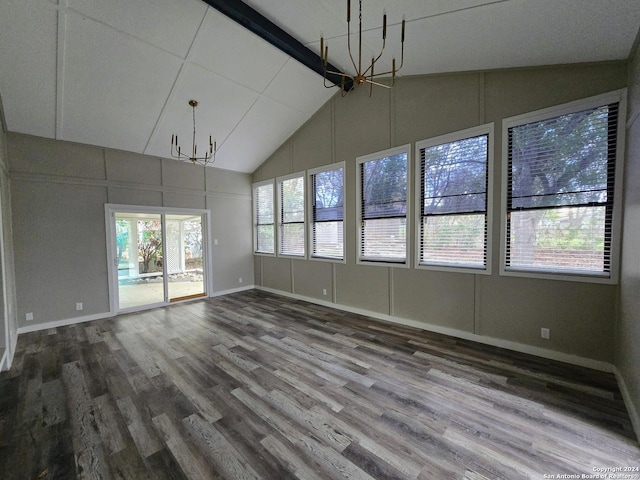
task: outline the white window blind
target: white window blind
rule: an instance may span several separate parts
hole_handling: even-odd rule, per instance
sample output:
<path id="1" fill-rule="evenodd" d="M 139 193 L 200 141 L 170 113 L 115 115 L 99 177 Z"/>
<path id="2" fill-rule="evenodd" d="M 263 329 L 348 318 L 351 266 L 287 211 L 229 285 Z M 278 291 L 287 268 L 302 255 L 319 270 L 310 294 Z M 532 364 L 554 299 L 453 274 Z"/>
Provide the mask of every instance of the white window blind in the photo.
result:
<path id="1" fill-rule="evenodd" d="M 512 269 L 583 273 L 607 275 L 611 269 L 611 254 L 615 169 L 618 123 L 618 102 L 533 122 L 512 126 L 508 131 L 506 267 Z"/>
<path id="2" fill-rule="evenodd" d="M 304 188 L 304 176 L 298 176 L 279 181 L 280 217 L 280 241 L 279 253 L 283 255 L 301 256 L 305 256 L 305 231 Z"/>
<path id="3" fill-rule="evenodd" d="M 360 260 L 386 262 L 405 263 L 407 252 L 407 181 L 408 151 L 401 152 L 360 162 Z"/>
<path id="4" fill-rule="evenodd" d="M 311 174 L 312 204 L 312 256 L 317 258 L 344 259 L 344 239 L 343 228 L 344 206 L 344 168 L 340 167 Z"/>
<path id="5" fill-rule="evenodd" d="M 254 187 L 255 247 L 255 253 L 275 254 L 274 205 L 274 186 L 272 182 L 267 184 L 259 185 Z"/>
<path id="6" fill-rule="evenodd" d="M 419 156 L 420 190 L 419 264 L 482 268 L 486 267 L 487 257 L 487 212 L 488 152 L 489 134 L 475 136 L 422 147 L 418 145 Z"/>

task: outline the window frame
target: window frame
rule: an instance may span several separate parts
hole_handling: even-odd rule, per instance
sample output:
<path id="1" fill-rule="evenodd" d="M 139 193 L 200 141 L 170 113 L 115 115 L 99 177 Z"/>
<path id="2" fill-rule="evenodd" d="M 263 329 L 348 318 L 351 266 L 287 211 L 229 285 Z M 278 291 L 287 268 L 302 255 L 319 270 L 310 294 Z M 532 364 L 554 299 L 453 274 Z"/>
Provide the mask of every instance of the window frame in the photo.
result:
<path id="1" fill-rule="evenodd" d="M 276 191 L 274 178 L 273 179 L 257 182 L 252 184 L 252 194 L 253 226 L 253 254 L 255 255 L 275 257 L 277 250 L 276 221 L 276 213 L 277 215 L 275 200 Z M 274 249 L 273 253 L 267 252 L 262 252 L 257 250 L 258 242 L 258 222 L 257 224 L 258 219 L 256 190 L 260 187 L 270 184 L 272 185 L 273 198 L 272 199 L 272 205 L 274 217 L 274 221 L 272 225 L 274 237 Z"/>
<path id="2" fill-rule="evenodd" d="M 614 91 L 543 109 L 503 119 L 502 124 L 502 184 L 501 209 L 500 276 L 506 276 L 606 284 L 618 284 L 619 271 L 622 215 L 622 195 L 625 146 L 626 106 L 627 88 Z M 507 267 L 507 236 L 509 152 L 509 129 L 530 123 L 552 119 L 561 116 L 579 112 L 583 110 L 605 106 L 614 103 L 618 103 L 618 110 L 613 205 L 611 232 L 610 271 L 602 273 L 528 268 L 516 267 Z"/>
<path id="3" fill-rule="evenodd" d="M 346 247 L 345 242 L 346 238 L 345 231 L 347 211 L 346 208 L 346 162 L 343 161 L 308 170 L 307 173 L 307 199 L 306 210 L 308 213 L 308 250 L 308 259 L 315 261 L 337 263 L 346 263 Z M 313 214 L 314 190 L 315 183 L 313 179 L 316 174 L 339 169 L 342 168 L 343 175 L 342 182 L 343 197 L 342 216 L 342 222 L 343 226 L 342 233 L 342 239 L 343 253 L 342 258 L 332 257 L 314 256 L 313 249 L 315 240 L 314 233 L 314 227 L 315 223 Z"/>
<path id="4" fill-rule="evenodd" d="M 361 156 L 356 157 L 356 249 L 356 264 L 362 265 L 403 268 L 410 268 L 411 262 L 411 237 L 410 233 L 411 225 L 411 184 L 411 174 L 412 165 L 411 144 L 403 145 Z M 361 173 L 362 165 L 370 161 L 378 160 L 395 155 L 401 154 L 405 153 L 407 157 L 406 200 L 405 226 L 405 257 L 403 261 L 399 261 L 389 258 L 371 259 L 362 257 L 362 196 Z"/>
<path id="5" fill-rule="evenodd" d="M 415 149 L 415 198 L 416 212 L 414 216 L 415 226 L 415 261 L 414 265 L 415 269 L 463 273 L 490 275 L 492 271 L 492 253 L 493 197 L 494 155 L 494 122 L 485 124 L 416 142 Z M 422 149 L 475 137 L 488 136 L 487 147 L 486 187 L 485 234 L 485 267 L 461 264 L 421 263 L 422 205 L 422 168 L 421 153 Z"/>
<path id="6" fill-rule="evenodd" d="M 277 177 L 275 180 L 276 185 L 275 192 L 276 197 L 275 210 L 276 216 L 275 220 L 276 224 L 276 248 L 277 256 L 282 258 L 307 259 L 308 250 L 307 245 L 308 245 L 307 232 L 308 215 L 306 205 L 306 193 L 307 189 L 306 176 L 304 171 Z M 282 238 L 283 234 L 282 209 L 282 183 L 295 178 L 301 178 L 303 183 L 302 201 L 304 218 L 303 222 L 287 222 L 287 224 L 292 223 L 302 223 L 303 235 L 303 254 L 301 255 L 282 253 L 281 250 L 283 243 Z"/>

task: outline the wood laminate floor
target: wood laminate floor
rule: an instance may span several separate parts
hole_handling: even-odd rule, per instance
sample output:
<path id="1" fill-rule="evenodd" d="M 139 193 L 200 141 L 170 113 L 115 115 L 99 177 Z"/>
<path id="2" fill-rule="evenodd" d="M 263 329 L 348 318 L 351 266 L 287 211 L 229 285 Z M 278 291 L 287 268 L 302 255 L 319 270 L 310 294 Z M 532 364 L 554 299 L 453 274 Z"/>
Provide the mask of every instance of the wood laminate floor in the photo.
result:
<path id="1" fill-rule="evenodd" d="M 640 467 L 640 451 L 616 383 L 612 375 L 378 321 L 254 290 L 241 293 L 20 336 L 12 370 L 0 374 L 0 479 L 297 479 L 527 479 L 562 474 L 594 474 L 594 467 Z"/>

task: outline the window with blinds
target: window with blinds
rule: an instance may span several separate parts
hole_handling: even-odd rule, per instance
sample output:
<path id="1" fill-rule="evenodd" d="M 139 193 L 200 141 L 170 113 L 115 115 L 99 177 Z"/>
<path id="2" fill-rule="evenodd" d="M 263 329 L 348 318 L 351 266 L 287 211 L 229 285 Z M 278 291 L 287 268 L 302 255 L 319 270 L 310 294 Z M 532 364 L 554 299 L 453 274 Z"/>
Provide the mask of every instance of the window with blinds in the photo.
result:
<path id="1" fill-rule="evenodd" d="M 418 170 L 420 177 L 419 191 L 418 246 L 418 266 L 436 266 L 487 269 L 487 213 L 488 197 L 489 145 L 492 126 L 484 126 L 478 128 L 421 142 L 416 145 L 418 157 Z"/>
<path id="2" fill-rule="evenodd" d="M 274 194 L 274 186 L 273 181 L 266 183 L 256 184 L 253 188 L 254 218 L 254 249 L 255 253 L 270 254 L 275 254 Z"/>
<path id="3" fill-rule="evenodd" d="M 279 254 L 287 256 L 305 256 L 305 224 L 304 191 L 304 175 L 297 176 L 278 179 L 279 207 Z"/>
<path id="4" fill-rule="evenodd" d="M 333 166 L 313 171 L 309 174 L 311 193 L 311 244 L 311 256 L 314 258 L 336 260 L 344 260 L 344 232 L 343 228 L 344 212 L 344 163 L 339 166 Z"/>
<path id="5" fill-rule="evenodd" d="M 407 202 L 409 145 L 365 157 L 358 158 L 359 178 L 359 200 L 360 204 L 359 219 L 360 226 L 359 235 L 359 261 L 376 262 L 406 263 L 407 253 Z"/>
<path id="6" fill-rule="evenodd" d="M 612 242 L 619 103 L 615 102 L 582 109 L 561 115 L 508 126 L 507 133 L 508 164 L 507 171 L 507 202 L 505 263 L 506 269 L 544 271 L 555 273 L 573 273 L 609 276 L 612 266 Z"/>

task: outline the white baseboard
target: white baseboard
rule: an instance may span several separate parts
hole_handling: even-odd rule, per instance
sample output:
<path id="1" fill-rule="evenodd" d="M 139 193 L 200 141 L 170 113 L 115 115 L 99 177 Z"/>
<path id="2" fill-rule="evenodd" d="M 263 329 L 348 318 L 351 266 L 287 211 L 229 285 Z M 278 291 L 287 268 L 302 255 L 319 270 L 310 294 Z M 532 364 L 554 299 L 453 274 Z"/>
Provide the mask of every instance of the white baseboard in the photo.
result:
<path id="1" fill-rule="evenodd" d="M 468 332 L 435 325 L 410 319 L 392 316 L 359 308 L 339 304 L 260 286 L 254 287 L 259 290 L 341 310 L 371 317 L 380 320 L 442 334 L 462 339 L 507 349 L 548 359 L 585 367 L 613 374 L 615 368 L 613 364 L 605 362 L 556 351 L 511 341 L 479 335 Z"/>
<path id="2" fill-rule="evenodd" d="M 208 296 L 211 297 L 211 298 L 240 292 L 254 289 L 256 287 L 253 285 L 249 285 L 245 286 L 232 289 L 215 292 L 214 292 Z"/>
<path id="3" fill-rule="evenodd" d="M 18 334 L 22 334 L 60 327 L 106 318 L 114 316 L 109 312 L 85 316 L 42 323 L 19 327 L 17 331 Z"/>
<path id="4" fill-rule="evenodd" d="M 615 374 L 617 381 L 619 387 L 628 413 L 637 439 L 640 443 L 640 412 L 638 412 L 637 408 L 629 391 L 624 378 L 620 371 L 615 366 Z"/>
<path id="5" fill-rule="evenodd" d="M 2 358 L 0 361 L 0 371 L 4 371 L 9 369 L 8 360 L 8 351 L 5 347 L 5 349 L 3 352 Z"/>
<path id="6" fill-rule="evenodd" d="M 18 328 L 17 333 L 22 334 L 54 328 L 72 325 L 115 316 L 115 314 L 111 312 L 106 312 L 97 314 L 54 321 L 24 326 Z M 243 287 L 211 293 L 208 297 L 215 297 L 248 290 L 254 289 L 254 285 L 248 285 Z M 199 300 L 195 298 L 191 300 Z M 124 312 L 128 314 L 132 312 Z"/>

